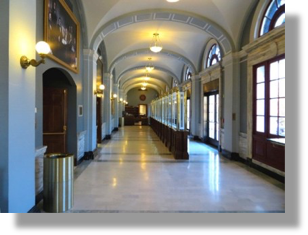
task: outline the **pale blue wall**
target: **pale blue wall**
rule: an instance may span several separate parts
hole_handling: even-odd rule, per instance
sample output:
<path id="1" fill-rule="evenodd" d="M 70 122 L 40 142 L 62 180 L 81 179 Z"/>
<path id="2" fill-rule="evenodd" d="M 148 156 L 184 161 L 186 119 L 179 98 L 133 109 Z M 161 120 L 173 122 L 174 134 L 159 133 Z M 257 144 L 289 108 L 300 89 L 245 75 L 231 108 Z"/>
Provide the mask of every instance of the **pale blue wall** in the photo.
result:
<path id="1" fill-rule="evenodd" d="M 53 60 L 47 59 L 45 65 L 39 66 L 36 70 L 36 105 L 37 111 L 36 115 L 35 144 L 37 148 L 42 147 L 43 145 L 43 103 L 42 105 L 43 97 L 42 91 L 43 83 L 43 73 L 51 68 L 60 68 L 66 70 L 73 79 L 77 89 L 76 101 L 76 106 L 80 105 L 84 106 L 83 99 L 83 88 L 82 90 L 83 82 L 83 71 L 84 66 L 83 61 L 83 51 L 82 47 L 83 43 L 83 35 L 84 34 L 80 33 L 80 61 L 80 70 L 79 74 L 74 73 L 55 62 Z M 40 0 L 36 0 L 37 2 L 37 8 L 36 15 L 38 19 L 36 23 L 37 29 L 36 33 L 37 41 L 43 40 L 43 27 L 44 5 L 44 1 Z M 77 117 L 77 121 L 73 131 L 74 133 L 78 133 L 84 130 L 84 116 L 80 117 L 77 114 L 77 107 L 76 110 L 72 110 Z M 76 1 L 71 1 L 74 10 L 74 14 L 82 27 L 83 23 L 80 18 L 78 9 Z M 76 146 L 73 148 L 77 148 L 77 135 L 74 134 L 75 142 L 71 140 L 69 142 Z M 82 32 L 81 27 L 79 32 Z M 69 149 L 71 149 L 71 144 L 70 144 Z M 76 152 L 77 150 L 73 151 Z"/>
<path id="2" fill-rule="evenodd" d="M 8 211 L 8 205 L 7 203 L 8 199 L 8 121 L 8 72 L 8 43 L 9 21 L 9 1 L 5 0 L 1 0 L 0 3 L 0 49 L 1 53 L 0 60 L 0 120 L 0 147 L 1 151 L 0 156 L 0 207 L 2 211 Z"/>
<path id="3" fill-rule="evenodd" d="M 136 107 L 140 104 L 150 104 L 153 99 L 157 98 L 158 94 L 157 91 L 151 88 L 148 88 L 147 91 L 141 91 L 137 90 L 140 88 L 133 88 L 135 89 L 131 89 L 127 94 L 127 100 L 129 104 L 129 106 L 136 106 Z M 140 97 L 141 94 L 143 94 L 146 96 L 146 100 L 145 101 L 141 101 L 139 97 Z"/>
<path id="4" fill-rule="evenodd" d="M 35 55 L 36 33 L 36 28 L 33 22 L 36 22 L 36 0 L 2 0 L 0 13 L 1 15 L 1 42 L 0 44 L 1 52 L 4 56 L 2 60 L 7 60 L 1 66 L 1 89 L 0 96 L 1 114 L 0 119 L 2 128 L 0 133 L 1 151 L 1 184 L 1 208 L 2 212 L 27 212 L 35 205 L 35 148 L 34 117 L 35 101 L 35 70 L 33 67 L 26 70 L 22 69 L 19 61 L 21 56 L 25 55 L 32 59 Z M 20 20 L 20 16 L 23 16 L 23 20 Z"/>

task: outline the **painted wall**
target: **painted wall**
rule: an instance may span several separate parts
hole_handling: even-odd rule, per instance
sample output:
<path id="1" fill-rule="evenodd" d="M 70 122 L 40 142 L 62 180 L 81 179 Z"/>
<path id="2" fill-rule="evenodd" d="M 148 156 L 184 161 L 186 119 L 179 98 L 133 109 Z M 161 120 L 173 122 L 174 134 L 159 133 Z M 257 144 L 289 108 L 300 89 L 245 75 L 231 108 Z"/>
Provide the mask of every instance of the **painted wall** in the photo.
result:
<path id="1" fill-rule="evenodd" d="M 4 111 L 0 117 L 1 121 L 1 125 L 5 127 L 3 131 L 1 129 L 0 139 L 6 146 L 3 151 L 1 149 L 1 171 L 4 176 L 0 178 L 1 184 L 1 211 L 14 213 L 19 212 L 27 212 L 35 205 L 35 134 L 34 130 L 35 122 L 35 70 L 32 66 L 26 70 L 20 67 L 20 56 L 25 55 L 31 58 L 35 58 L 36 30 L 36 26 L 32 24 L 36 21 L 36 0 L 11 0 L 9 1 L 1 1 L 1 27 L 1 34 L 4 39 L 0 44 L 1 51 L 6 57 L 7 63 L 4 62 L 5 68 L 1 68 L 1 87 L 4 86 L 1 90 L 1 108 L 4 107 Z M 23 15 L 23 21 L 19 18 Z M 2 89 L 8 90 L 3 92 Z"/>
<path id="2" fill-rule="evenodd" d="M 43 103 L 42 105 L 43 97 L 43 89 L 42 91 L 43 83 L 43 73 L 51 68 L 61 68 L 67 71 L 74 81 L 76 85 L 77 91 L 76 107 L 78 108 L 78 105 L 82 105 L 85 107 L 83 96 L 83 75 L 84 69 L 83 51 L 82 47 L 83 43 L 83 34 L 80 34 L 80 61 L 80 70 L 79 74 L 74 73 L 57 63 L 50 59 L 46 59 L 46 64 L 39 66 L 36 70 L 36 104 L 37 112 L 35 118 L 36 122 L 35 135 L 35 144 L 37 148 L 41 147 L 43 144 Z M 43 28 L 44 6 L 44 1 L 40 0 L 37 0 L 37 9 L 36 14 L 37 18 L 36 25 L 37 28 L 36 33 L 36 40 L 39 41 L 44 39 L 43 35 L 44 31 Z M 84 121 L 84 116 L 79 117 L 77 114 L 77 110 L 73 111 L 77 117 L 77 121 L 75 129 L 76 134 L 85 130 Z M 70 1 L 73 8 L 74 14 L 80 23 L 81 22 L 77 5 L 75 1 Z M 77 143 L 77 135 L 74 135 L 75 143 Z"/>
<path id="3" fill-rule="evenodd" d="M 133 88 L 135 89 L 131 89 L 127 94 L 127 101 L 129 106 L 133 106 L 137 107 L 140 104 L 150 104 L 152 100 L 158 97 L 158 95 L 157 91 L 151 88 L 148 88 L 147 91 L 139 91 L 139 88 Z M 141 101 L 140 99 L 140 95 L 142 95 L 143 93 L 146 97 L 146 99 L 145 101 Z"/>
<path id="4" fill-rule="evenodd" d="M 0 62 L 0 117 L 0 147 L 1 151 L 0 158 L 0 207 L 1 211 L 8 211 L 8 160 L 9 162 L 8 153 L 9 153 L 8 144 L 9 138 L 8 140 L 9 127 L 8 129 L 9 118 L 8 114 L 9 108 L 8 101 L 9 73 L 8 69 L 9 49 L 8 51 L 9 40 L 8 36 L 9 30 L 9 1 L 5 1 L 1 0 L 0 15 L 0 49 L 1 53 Z"/>
<path id="5" fill-rule="evenodd" d="M 245 61 L 240 64 L 240 98 L 240 132 L 245 133 L 247 133 L 247 61 Z"/>

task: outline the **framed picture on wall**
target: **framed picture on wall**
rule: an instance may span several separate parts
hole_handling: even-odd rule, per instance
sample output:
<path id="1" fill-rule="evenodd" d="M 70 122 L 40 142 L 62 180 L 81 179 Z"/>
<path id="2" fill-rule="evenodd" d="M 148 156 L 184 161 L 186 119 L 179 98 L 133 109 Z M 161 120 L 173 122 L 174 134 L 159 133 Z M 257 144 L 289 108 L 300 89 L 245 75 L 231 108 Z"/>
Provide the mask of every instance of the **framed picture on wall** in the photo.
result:
<path id="1" fill-rule="evenodd" d="M 79 73 L 79 37 L 80 27 L 79 23 L 71 10 L 67 5 L 64 0 L 45 0 L 44 13 L 44 39 L 50 46 L 52 52 L 48 56 L 48 57 L 70 70 L 76 73 Z"/>

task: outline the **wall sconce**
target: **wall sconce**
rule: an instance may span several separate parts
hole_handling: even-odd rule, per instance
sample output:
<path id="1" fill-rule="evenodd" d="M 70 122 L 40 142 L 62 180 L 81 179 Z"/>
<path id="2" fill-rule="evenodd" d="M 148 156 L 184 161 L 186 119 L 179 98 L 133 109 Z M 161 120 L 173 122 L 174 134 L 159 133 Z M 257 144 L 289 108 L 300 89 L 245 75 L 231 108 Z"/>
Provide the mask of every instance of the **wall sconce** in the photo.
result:
<path id="1" fill-rule="evenodd" d="M 117 98 L 117 94 L 113 94 L 113 97 L 110 99 L 113 100 Z"/>
<path id="2" fill-rule="evenodd" d="M 34 67 L 36 67 L 43 63 L 44 65 L 45 61 L 45 57 L 51 52 L 50 46 L 46 43 L 47 42 L 41 41 L 37 43 L 35 47 L 38 54 L 40 55 L 41 59 L 42 60 L 38 61 L 34 60 L 35 59 L 29 60 L 26 56 L 22 56 L 20 59 L 20 63 L 22 68 L 26 69 L 27 68 L 31 65 Z"/>
<path id="3" fill-rule="evenodd" d="M 95 95 L 100 94 L 100 95 L 103 94 L 105 87 L 104 83 L 103 85 L 102 83 L 99 87 L 99 89 L 94 91 L 94 93 Z"/>

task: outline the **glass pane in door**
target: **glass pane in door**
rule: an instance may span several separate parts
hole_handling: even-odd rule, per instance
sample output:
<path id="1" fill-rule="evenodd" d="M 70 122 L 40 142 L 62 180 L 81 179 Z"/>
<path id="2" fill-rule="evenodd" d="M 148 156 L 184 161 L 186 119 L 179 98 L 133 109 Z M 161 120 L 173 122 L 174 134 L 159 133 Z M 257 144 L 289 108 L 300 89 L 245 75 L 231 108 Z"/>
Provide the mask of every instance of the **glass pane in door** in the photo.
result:
<path id="1" fill-rule="evenodd" d="M 209 95 L 209 137 L 213 139 L 215 139 L 215 95 L 211 95 L 210 97 Z"/>
<path id="2" fill-rule="evenodd" d="M 216 116 L 215 120 L 216 126 L 216 140 L 219 141 L 219 96 L 217 93 L 216 98 Z"/>
<path id="3" fill-rule="evenodd" d="M 190 99 L 188 99 L 187 102 L 187 128 L 189 131 L 190 127 Z"/>

